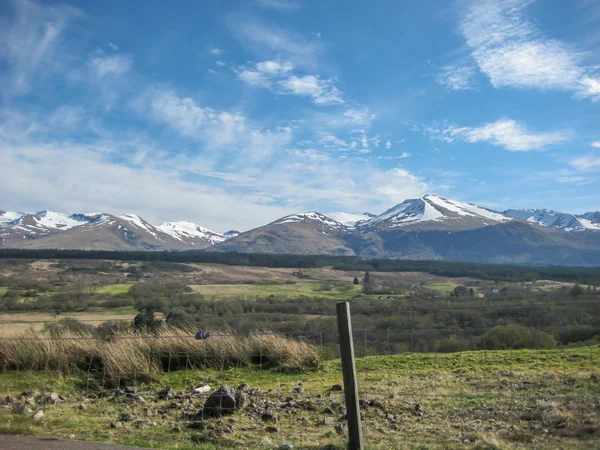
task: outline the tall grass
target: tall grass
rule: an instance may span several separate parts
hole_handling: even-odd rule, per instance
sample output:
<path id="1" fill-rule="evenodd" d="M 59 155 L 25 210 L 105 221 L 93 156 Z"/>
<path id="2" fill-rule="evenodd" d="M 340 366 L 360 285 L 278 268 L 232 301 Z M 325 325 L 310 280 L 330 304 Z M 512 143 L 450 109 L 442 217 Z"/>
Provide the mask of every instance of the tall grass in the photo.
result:
<path id="1" fill-rule="evenodd" d="M 26 333 L 16 333 L 8 331 L 0 331 L 0 370 L 57 371 L 70 374 L 79 371 L 86 371 L 102 379 L 104 383 L 116 385 L 137 381 L 147 381 L 161 371 L 244 366 L 258 364 L 290 371 L 303 371 L 317 368 L 322 360 L 319 350 L 313 345 L 278 334 L 259 330 L 247 336 L 238 336 L 228 331 L 214 332 L 210 338 L 202 340 L 194 340 L 194 331 L 165 327 L 158 334 L 131 330 L 116 333 L 110 340 L 104 341 L 87 332 L 64 331 L 58 335 L 51 335 L 41 331 L 30 331 Z"/>

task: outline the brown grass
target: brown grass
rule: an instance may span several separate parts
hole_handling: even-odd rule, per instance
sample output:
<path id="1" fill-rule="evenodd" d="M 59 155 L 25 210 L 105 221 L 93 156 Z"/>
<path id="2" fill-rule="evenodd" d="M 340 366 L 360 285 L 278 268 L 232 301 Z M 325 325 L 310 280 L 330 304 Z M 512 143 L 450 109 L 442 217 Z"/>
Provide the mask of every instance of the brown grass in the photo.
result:
<path id="1" fill-rule="evenodd" d="M 195 340 L 193 331 L 170 328 L 165 328 L 156 334 L 131 330 L 120 333 L 109 341 L 103 341 L 90 334 L 83 333 L 65 332 L 58 337 L 52 337 L 40 331 L 31 331 L 27 334 L 4 331 L 0 332 L 0 369 L 11 370 L 44 371 L 49 370 L 70 373 L 83 370 L 102 378 L 103 382 L 117 385 L 133 381 L 147 381 L 160 371 L 172 371 L 182 369 L 239 367 L 255 364 L 265 365 L 288 371 L 302 371 L 318 368 L 322 360 L 320 352 L 313 345 L 292 339 L 279 334 L 263 331 L 253 333 L 249 336 L 238 336 L 229 332 L 214 332 L 209 339 Z"/>

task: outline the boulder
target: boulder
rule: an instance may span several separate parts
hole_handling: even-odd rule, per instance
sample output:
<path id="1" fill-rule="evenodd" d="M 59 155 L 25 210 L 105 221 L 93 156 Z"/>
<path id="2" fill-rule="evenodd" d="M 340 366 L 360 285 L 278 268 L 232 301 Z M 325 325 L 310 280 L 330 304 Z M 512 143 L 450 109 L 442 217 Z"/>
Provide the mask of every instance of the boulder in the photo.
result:
<path id="1" fill-rule="evenodd" d="M 219 417 L 225 415 L 233 414 L 237 410 L 246 406 L 247 400 L 246 394 L 241 391 L 237 391 L 233 388 L 227 385 L 223 385 L 222 387 L 210 395 L 207 399 L 202 410 L 199 415 L 203 417 Z"/>

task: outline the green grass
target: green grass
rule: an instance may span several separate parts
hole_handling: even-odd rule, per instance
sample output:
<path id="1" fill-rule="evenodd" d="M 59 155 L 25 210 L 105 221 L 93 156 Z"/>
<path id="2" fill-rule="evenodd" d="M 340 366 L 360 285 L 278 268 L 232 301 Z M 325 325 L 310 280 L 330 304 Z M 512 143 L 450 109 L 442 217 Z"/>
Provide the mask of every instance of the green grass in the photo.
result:
<path id="1" fill-rule="evenodd" d="M 262 297 L 272 295 L 291 298 L 304 297 L 320 297 L 336 299 L 350 299 L 360 294 L 362 290 L 362 286 L 356 285 L 345 285 L 333 283 L 325 283 L 318 281 L 306 281 L 293 284 L 263 285 L 247 284 L 225 284 L 203 285 L 193 285 L 189 286 L 197 293 L 216 298 L 224 298 L 239 297 L 251 299 L 258 296 Z"/>
<path id="2" fill-rule="evenodd" d="M 0 287 L 0 297 L 3 297 L 5 295 L 9 288 L 7 287 Z"/>
<path id="3" fill-rule="evenodd" d="M 442 293 L 447 294 L 451 293 L 458 285 L 459 284 L 448 282 L 443 282 L 441 283 L 432 283 L 424 285 L 425 288 L 428 288 Z"/>
<path id="4" fill-rule="evenodd" d="M 414 448 L 424 449 L 585 448 L 596 448 L 600 445 L 599 418 L 595 409 L 600 392 L 600 383 L 597 378 L 600 347 L 537 351 L 530 350 L 471 352 L 448 354 L 407 354 L 361 358 L 356 361 L 360 399 L 381 401 L 384 409 L 364 407 L 363 435 L 367 449 Z M 294 449 L 344 449 L 345 435 L 336 432 L 339 414 L 336 409 L 344 403 L 343 392 L 329 392 L 332 384 L 343 384 L 339 361 L 328 361 L 319 372 L 289 373 L 248 368 L 192 370 L 158 374 L 153 382 L 137 386 L 148 404 L 132 407 L 110 397 L 86 398 L 87 377 L 7 372 L 0 375 L 0 396 L 13 395 L 32 390 L 61 393 L 69 398 L 63 403 L 43 408 L 46 416 L 42 423 L 14 413 L 1 413 L 0 433 L 24 433 L 168 449 L 276 448 L 283 443 L 292 443 Z M 236 386 L 243 382 L 259 388 L 267 394 L 251 398 L 257 409 L 250 408 L 222 420 L 209 419 L 207 431 L 171 431 L 174 426 L 183 425 L 181 409 L 165 408 L 174 402 L 155 400 L 155 392 L 167 385 L 178 391 L 189 389 L 201 381 L 215 387 L 225 384 Z M 158 424 L 137 428 L 129 422 L 117 430 L 109 427 L 124 411 Z M 279 416 L 279 433 L 269 434 L 260 418 L 266 401 L 270 402 L 270 411 Z M 309 408 L 277 407 L 288 399 L 313 405 Z M 327 406 L 335 411 L 333 424 L 322 424 Z M 191 413 L 201 408 L 204 398 L 192 398 Z M 426 411 L 421 416 L 414 413 L 416 402 Z M 293 394 L 293 388 L 302 382 L 303 393 Z M 83 401 L 87 405 L 84 412 L 77 408 Z M 210 434 L 220 430 L 228 431 L 219 435 Z"/>
<path id="5" fill-rule="evenodd" d="M 104 286 L 96 288 L 95 292 L 99 294 L 118 295 L 127 294 L 131 288 L 132 284 L 112 284 L 110 285 Z"/>

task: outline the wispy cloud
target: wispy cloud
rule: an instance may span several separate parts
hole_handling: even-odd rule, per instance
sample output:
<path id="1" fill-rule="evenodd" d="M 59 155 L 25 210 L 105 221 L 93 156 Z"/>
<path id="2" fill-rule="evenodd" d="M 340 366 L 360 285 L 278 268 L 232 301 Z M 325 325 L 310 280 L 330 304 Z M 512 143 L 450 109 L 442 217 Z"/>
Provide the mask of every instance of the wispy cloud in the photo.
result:
<path id="1" fill-rule="evenodd" d="M 77 9 L 65 6 L 45 7 L 26 0 L 12 3 L 14 7 L 14 16 L 0 21 L 0 61 L 4 61 L 8 69 L 0 79 L 2 90 L 6 95 L 11 95 L 27 93 L 35 79 L 44 78 L 61 71 L 64 54 L 60 50 L 63 40 L 64 32 L 69 22 L 82 15 Z"/>
<path id="2" fill-rule="evenodd" d="M 324 79 L 312 74 L 298 75 L 293 74 L 294 65 L 287 61 L 266 60 L 258 63 L 253 67 L 243 66 L 237 69 L 234 69 L 239 79 L 250 85 L 267 88 L 271 89 L 272 92 L 279 94 L 289 94 L 313 98 L 312 99 L 316 105 L 343 103 L 342 93 L 336 86 L 335 79 Z"/>
<path id="3" fill-rule="evenodd" d="M 281 12 L 286 13 L 297 11 L 301 6 L 299 0 L 257 0 L 257 3 L 262 7 L 268 9 L 272 9 L 277 10 Z"/>
<path id="4" fill-rule="evenodd" d="M 570 161 L 571 166 L 581 171 L 596 171 L 600 170 L 600 156 L 595 155 L 591 154 L 589 155 L 582 156 L 574 159 Z"/>
<path id="5" fill-rule="evenodd" d="M 548 146 L 565 142 L 570 139 L 570 132 L 566 131 L 542 132 L 533 132 L 529 130 L 524 126 L 511 119 L 503 119 L 478 127 L 464 127 L 458 128 L 450 126 L 443 130 L 442 135 L 446 141 L 451 141 L 457 138 L 461 138 L 470 143 L 488 142 L 495 146 L 500 146 L 510 151 L 522 151 L 541 150 Z"/>
<path id="6" fill-rule="evenodd" d="M 595 141 L 597 142 L 592 142 L 590 145 L 595 148 L 600 148 L 600 141 Z"/>
<path id="7" fill-rule="evenodd" d="M 211 54 L 217 56 L 221 55 L 224 52 L 221 49 L 217 48 L 211 48 L 210 51 Z"/>
<path id="8" fill-rule="evenodd" d="M 476 75 L 476 71 L 475 67 L 467 66 L 448 65 L 443 67 L 441 73 L 437 76 L 436 81 L 441 85 L 450 90 L 471 90 L 474 86 L 474 79 Z"/>
<path id="9" fill-rule="evenodd" d="M 99 78 L 120 76 L 130 71 L 133 62 L 130 57 L 123 55 L 115 55 L 111 56 L 99 56 L 90 60 L 89 64 Z"/>
<path id="10" fill-rule="evenodd" d="M 574 92 L 577 96 L 597 98 L 600 82 L 591 69 L 582 65 L 582 54 L 561 40 L 546 38 L 526 16 L 524 10 L 531 4 L 533 0 L 509 0 L 500 2 L 493 0 L 472 2 L 460 27 L 463 34 L 481 71 L 488 76 L 493 86 L 497 88 L 504 87 L 548 89 Z"/>
<path id="11" fill-rule="evenodd" d="M 314 75 L 305 75 L 303 76 L 292 76 L 280 82 L 279 84 L 282 93 L 294 94 L 295 95 L 311 97 L 316 104 L 335 104 L 344 103 L 341 92 L 335 85 L 334 79 L 322 79 Z"/>
<path id="12" fill-rule="evenodd" d="M 297 33 L 267 23 L 252 16 L 242 15 L 232 15 L 230 19 L 230 26 L 242 45 L 250 48 L 261 58 L 271 58 L 275 55 L 282 55 L 296 66 L 301 66 L 313 69 L 318 65 L 317 61 L 323 50 L 323 44 L 318 40 L 309 40 Z"/>
<path id="13" fill-rule="evenodd" d="M 119 47 L 115 44 L 111 42 L 109 42 L 108 45 L 112 50 L 117 51 L 119 50 Z"/>

